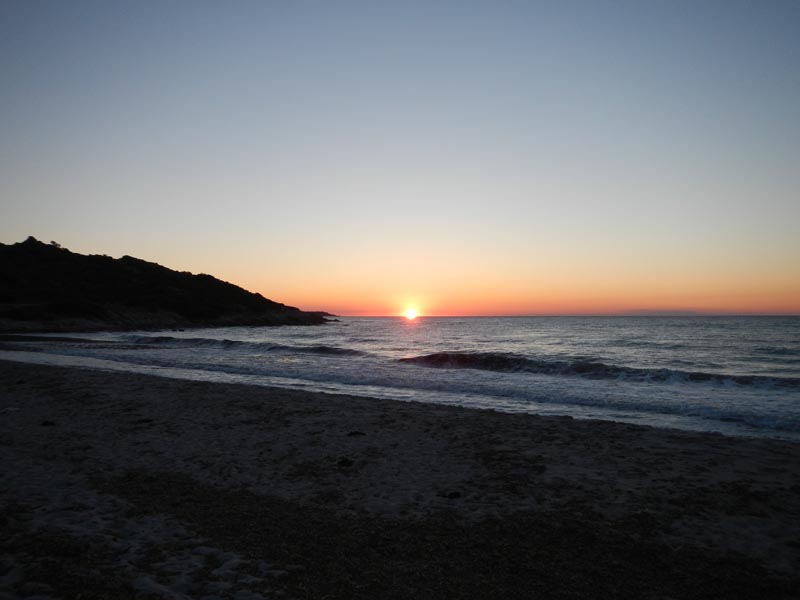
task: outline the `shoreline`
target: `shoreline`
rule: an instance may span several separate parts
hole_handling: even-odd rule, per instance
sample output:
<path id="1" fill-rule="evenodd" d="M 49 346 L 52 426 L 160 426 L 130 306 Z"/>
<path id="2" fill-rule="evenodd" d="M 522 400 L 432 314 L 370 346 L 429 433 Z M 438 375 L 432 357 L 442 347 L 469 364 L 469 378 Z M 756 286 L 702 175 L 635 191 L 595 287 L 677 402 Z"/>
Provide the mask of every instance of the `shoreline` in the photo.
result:
<path id="1" fill-rule="evenodd" d="M 96 597 L 174 597 L 272 597 L 278 592 L 294 598 L 455 597 L 789 598 L 800 582 L 800 443 L 758 438 L 738 438 L 625 424 L 308 392 L 235 384 L 201 382 L 0 361 L 0 408 L 4 462 L 1 470 L 8 536 L 1 553 L 13 557 L 0 584 L 21 597 L 23 586 L 49 586 L 65 598 L 106 586 Z M 55 561 L 81 576 L 70 578 L 52 567 Z"/>
<path id="2" fill-rule="evenodd" d="M 112 356 L 101 358 L 88 356 L 52 354 L 48 349 L 26 345 L 32 338 L 3 340 L 0 335 L 0 360 L 47 366 L 96 370 L 104 372 L 126 372 L 152 376 L 175 378 L 180 380 L 224 383 L 338 395 L 379 398 L 393 401 L 426 403 L 496 411 L 512 414 L 521 413 L 545 416 L 569 416 L 576 419 L 610 421 L 660 429 L 702 433 L 712 433 L 738 438 L 770 439 L 800 443 L 800 434 L 795 427 L 785 428 L 771 424 L 766 426 L 738 418 L 704 418 L 682 412 L 627 411 L 622 407 L 608 407 L 601 404 L 583 406 L 579 403 L 558 404 L 551 401 L 536 401 L 532 404 L 511 407 L 494 404 L 489 397 L 473 396 L 447 390 L 417 390 L 413 397 L 390 388 L 382 390 L 383 394 L 373 395 L 363 390 L 336 389 L 327 385 L 304 381 L 299 387 L 274 380 L 273 375 L 257 375 L 211 370 L 218 375 L 211 380 L 202 367 L 168 367 L 168 374 L 160 366 L 121 361 Z M 76 341 L 82 345 L 107 345 L 109 341 L 79 338 L 55 337 L 52 341 L 56 346 L 60 343 L 70 344 Z M 635 398 L 649 397 L 644 389 Z M 51 344 L 50 338 L 43 338 L 47 344 Z M 599 385 L 608 384 L 605 380 L 600 380 Z M 548 398 L 559 398 L 557 393 Z"/>

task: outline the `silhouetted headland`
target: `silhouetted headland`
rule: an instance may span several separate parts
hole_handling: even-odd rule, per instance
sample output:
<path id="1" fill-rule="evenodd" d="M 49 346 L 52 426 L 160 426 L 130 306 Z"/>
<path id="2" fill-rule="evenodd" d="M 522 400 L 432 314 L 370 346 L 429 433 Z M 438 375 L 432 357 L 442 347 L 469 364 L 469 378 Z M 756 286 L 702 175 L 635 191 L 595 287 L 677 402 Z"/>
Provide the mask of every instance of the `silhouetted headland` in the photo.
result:
<path id="1" fill-rule="evenodd" d="M 46 244 L 30 237 L 23 242 L 10 245 L 0 244 L 0 332 L 23 332 L 155 329 L 187 327 L 302 325 L 323 324 L 328 313 L 305 311 L 273 301 L 209 275 L 175 271 L 158 264 L 127 256 L 117 259 L 102 255 L 81 255 L 70 251 L 53 242 Z"/>

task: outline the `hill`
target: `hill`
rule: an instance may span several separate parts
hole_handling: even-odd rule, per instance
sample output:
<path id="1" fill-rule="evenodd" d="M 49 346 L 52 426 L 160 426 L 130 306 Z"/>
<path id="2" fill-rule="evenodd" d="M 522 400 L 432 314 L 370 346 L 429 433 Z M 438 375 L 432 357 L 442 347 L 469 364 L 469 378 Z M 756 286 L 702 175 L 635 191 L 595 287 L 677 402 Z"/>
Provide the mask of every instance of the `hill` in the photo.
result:
<path id="1" fill-rule="evenodd" d="M 46 244 L 30 237 L 23 242 L 10 245 L 0 244 L 0 331 L 19 332 L 119 330 L 248 325 L 308 325 L 325 323 L 325 313 L 304 311 L 268 299 L 208 275 L 174 271 L 158 264 L 127 256 L 117 259 L 101 255 L 83 255 L 71 252 L 54 243 Z"/>

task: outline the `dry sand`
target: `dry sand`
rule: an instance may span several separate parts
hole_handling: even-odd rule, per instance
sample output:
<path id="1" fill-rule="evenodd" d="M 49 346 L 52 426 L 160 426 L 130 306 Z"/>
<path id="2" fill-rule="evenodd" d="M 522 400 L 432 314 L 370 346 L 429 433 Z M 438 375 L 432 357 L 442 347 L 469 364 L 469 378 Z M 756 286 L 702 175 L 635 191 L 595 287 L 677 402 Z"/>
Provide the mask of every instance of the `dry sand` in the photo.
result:
<path id="1" fill-rule="evenodd" d="M 0 362 L 0 598 L 471 598 L 800 598 L 800 443 L 670 431 L 608 422 L 585 421 L 235 385 L 199 383 L 126 374 Z"/>

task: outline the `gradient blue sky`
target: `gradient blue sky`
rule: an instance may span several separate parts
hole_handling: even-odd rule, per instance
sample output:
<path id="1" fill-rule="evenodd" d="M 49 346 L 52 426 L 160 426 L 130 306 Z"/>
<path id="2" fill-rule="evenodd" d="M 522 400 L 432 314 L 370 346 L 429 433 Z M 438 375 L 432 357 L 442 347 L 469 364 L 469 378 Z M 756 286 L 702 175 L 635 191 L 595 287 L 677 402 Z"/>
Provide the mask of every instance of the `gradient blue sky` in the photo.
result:
<path id="1" fill-rule="evenodd" d="M 3 0 L 0 11 L 0 242 L 11 243 L 33 235 L 83 253 L 130 254 L 182 270 L 207 272 L 286 303 L 347 314 L 396 314 L 412 304 L 425 314 L 528 314 L 624 312 L 630 310 L 695 310 L 719 312 L 800 312 L 800 1 L 646 2 L 55 2 Z"/>

